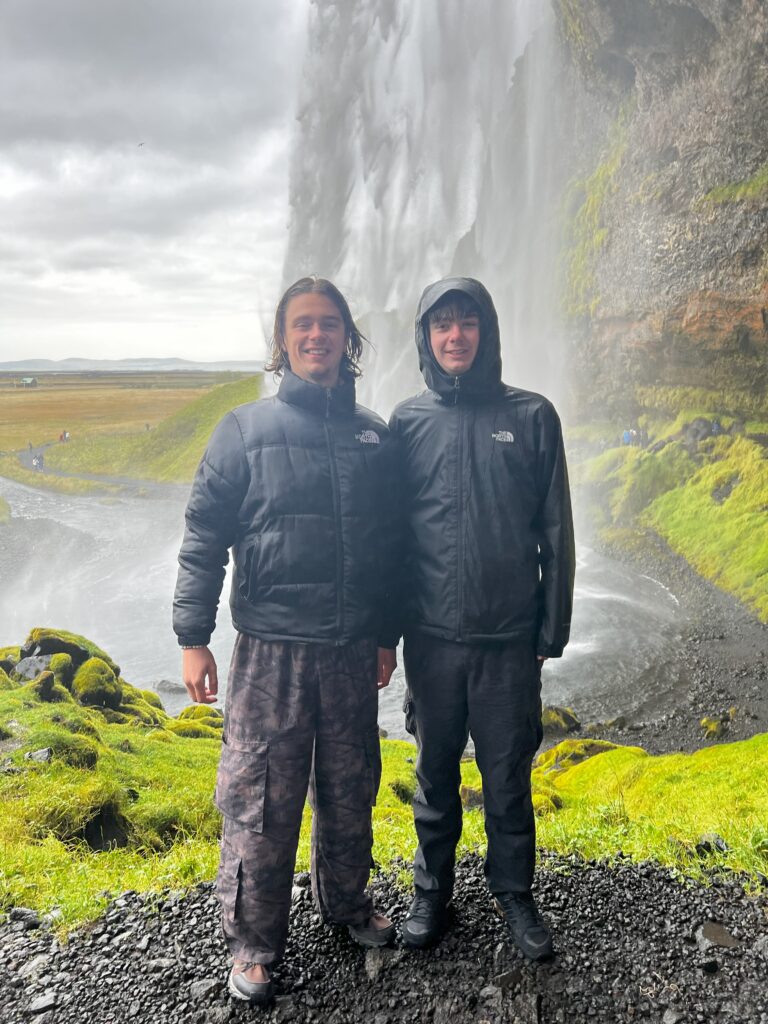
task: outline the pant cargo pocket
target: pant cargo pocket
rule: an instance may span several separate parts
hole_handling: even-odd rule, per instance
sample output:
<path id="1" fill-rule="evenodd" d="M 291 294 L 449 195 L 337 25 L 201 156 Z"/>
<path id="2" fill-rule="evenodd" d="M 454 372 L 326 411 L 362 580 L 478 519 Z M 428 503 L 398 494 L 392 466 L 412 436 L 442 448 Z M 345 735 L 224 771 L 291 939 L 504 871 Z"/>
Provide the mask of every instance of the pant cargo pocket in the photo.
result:
<path id="1" fill-rule="evenodd" d="M 263 832 L 268 765 L 268 743 L 264 741 L 237 741 L 230 739 L 223 742 L 214 798 L 215 804 L 222 814 L 253 832 L 259 833 Z"/>

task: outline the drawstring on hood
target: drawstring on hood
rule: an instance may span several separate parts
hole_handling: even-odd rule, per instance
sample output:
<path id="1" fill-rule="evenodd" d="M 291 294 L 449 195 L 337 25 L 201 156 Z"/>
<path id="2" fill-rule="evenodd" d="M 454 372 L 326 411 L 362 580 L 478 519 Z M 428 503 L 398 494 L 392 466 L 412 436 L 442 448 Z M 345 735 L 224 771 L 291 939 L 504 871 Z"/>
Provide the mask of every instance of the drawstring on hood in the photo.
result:
<path id="1" fill-rule="evenodd" d="M 424 290 L 419 303 L 415 326 L 415 337 L 419 358 L 420 369 L 428 388 L 439 395 L 442 400 L 451 403 L 487 397 L 499 392 L 503 386 L 501 379 L 501 354 L 498 318 L 491 296 L 478 280 L 462 277 L 449 277 L 432 284 Z M 460 292 L 472 300 L 480 309 L 480 342 L 476 356 L 469 370 L 458 377 L 446 373 L 437 362 L 431 347 L 428 314 L 450 292 Z"/>

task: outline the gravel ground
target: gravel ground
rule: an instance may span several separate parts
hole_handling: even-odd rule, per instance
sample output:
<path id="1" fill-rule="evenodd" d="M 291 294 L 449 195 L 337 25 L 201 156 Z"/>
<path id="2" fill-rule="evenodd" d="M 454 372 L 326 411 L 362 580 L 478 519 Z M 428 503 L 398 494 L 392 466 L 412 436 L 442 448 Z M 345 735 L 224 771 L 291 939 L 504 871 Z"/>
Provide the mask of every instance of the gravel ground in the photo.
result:
<path id="1" fill-rule="evenodd" d="M 454 925 L 436 949 L 414 953 L 397 948 L 367 952 L 352 944 L 344 929 L 324 927 L 314 910 L 305 874 L 295 880 L 290 946 L 276 974 L 277 999 L 271 1009 L 257 1009 L 229 1000 L 225 984 L 227 958 L 218 930 L 217 906 L 211 885 L 204 885 L 183 896 L 169 894 L 159 902 L 128 893 L 117 899 L 93 929 L 74 934 L 62 947 L 45 925 L 36 928 L 33 914 L 16 909 L 0 928 L 4 956 L 0 976 L 4 1024 L 35 1020 L 43 1024 L 149 1022 L 207 1024 L 242 1020 L 393 1023 L 398 1021 L 467 1022 L 561 1022 L 645 1020 L 665 1024 L 719 1021 L 768 1023 L 768 901 L 748 898 L 736 882 L 716 879 L 710 887 L 682 884 L 650 864 L 611 867 L 545 856 L 537 880 L 537 896 L 554 929 L 557 955 L 549 964 L 532 965 L 507 943 L 501 922 L 490 910 L 479 858 L 471 856 L 459 865 Z M 376 876 L 372 884 L 378 905 L 400 920 L 408 901 L 391 876 Z"/>
<path id="2" fill-rule="evenodd" d="M 730 742 L 768 731 L 768 626 L 760 622 L 744 605 L 695 573 L 683 558 L 673 553 L 661 539 L 649 532 L 642 552 L 631 555 L 622 550 L 606 550 L 606 554 L 632 564 L 635 569 L 661 582 L 677 597 L 686 614 L 678 656 L 668 670 L 677 680 L 678 701 L 675 710 L 659 715 L 651 705 L 629 719 L 623 729 L 600 729 L 599 736 L 614 742 L 639 745 L 651 753 L 695 750 L 715 742 Z M 723 734 L 716 740 L 705 740 L 700 720 L 704 717 L 723 719 Z M 735 709 L 732 719 L 728 712 Z"/>

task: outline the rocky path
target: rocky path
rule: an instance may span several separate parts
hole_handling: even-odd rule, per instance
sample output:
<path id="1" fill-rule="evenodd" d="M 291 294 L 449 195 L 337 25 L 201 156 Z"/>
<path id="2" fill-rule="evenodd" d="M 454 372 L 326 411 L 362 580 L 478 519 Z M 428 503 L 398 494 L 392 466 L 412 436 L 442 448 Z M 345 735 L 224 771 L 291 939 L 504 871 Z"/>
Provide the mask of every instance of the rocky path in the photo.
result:
<path id="1" fill-rule="evenodd" d="M 761 623 L 751 611 L 737 600 L 697 574 L 684 559 L 671 551 L 661 538 L 649 532 L 634 555 L 622 550 L 607 550 L 606 554 L 631 564 L 637 570 L 661 582 L 677 597 L 687 615 L 678 650 L 666 667 L 679 695 L 675 709 L 660 714 L 650 705 L 632 717 L 621 730 L 603 729 L 598 735 L 613 742 L 636 744 L 653 753 L 695 750 L 714 742 L 727 742 L 742 739 L 768 731 L 768 625 Z M 703 717 L 721 719 L 721 735 L 707 739 L 699 723 Z"/>
<path id="2" fill-rule="evenodd" d="M 664 1024 L 719 1021 L 768 1023 L 768 900 L 748 898 L 735 881 L 715 880 L 712 886 L 683 885 L 651 865 L 625 863 L 615 868 L 545 857 L 537 881 L 538 898 L 553 926 L 558 953 L 551 963 L 536 966 L 527 962 L 507 944 L 501 923 L 490 911 L 479 858 L 470 857 L 459 866 L 454 927 L 435 950 L 412 953 L 402 950 L 364 951 L 352 944 L 344 930 L 325 927 L 314 911 L 306 876 L 296 876 L 289 949 L 276 974 L 278 993 L 274 1007 L 261 1011 L 230 1000 L 225 991 L 226 954 L 219 936 L 215 897 L 210 885 L 155 901 L 129 893 L 116 900 L 95 928 L 73 935 L 64 947 L 30 913 L 17 909 L 1 927 L 0 999 L 4 1024 L 37 1021 L 41 1024 L 111 1024 L 124 1021 L 139 1024 L 213 1024 L 246 1020 L 378 1024 L 430 1021 L 436 1024 L 519 1022 L 523 1024 L 646 1021 Z M 378 905 L 400 920 L 408 900 L 390 877 L 378 876 L 373 883 Z"/>

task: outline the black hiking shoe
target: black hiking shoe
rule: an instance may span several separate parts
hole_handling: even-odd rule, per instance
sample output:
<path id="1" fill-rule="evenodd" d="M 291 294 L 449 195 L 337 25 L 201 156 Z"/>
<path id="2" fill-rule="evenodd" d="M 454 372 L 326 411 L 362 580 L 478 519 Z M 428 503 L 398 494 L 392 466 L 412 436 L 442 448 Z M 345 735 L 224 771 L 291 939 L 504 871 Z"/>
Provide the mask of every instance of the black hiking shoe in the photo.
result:
<path id="1" fill-rule="evenodd" d="M 446 929 L 449 916 L 449 902 L 439 895 L 427 895 L 423 893 L 417 893 L 411 903 L 401 927 L 402 940 L 406 947 L 421 949 L 435 944 Z"/>
<path id="2" fill-rule="evenodd" d="M 541 960 L 551 958 L 553 954 L 552 940 L 550 930 L 539 912 L 531 891 L 502 893 L 495 895 L 495 911 L 505 920 L 512 939 L 525 956 L 533 960 Z"/>

